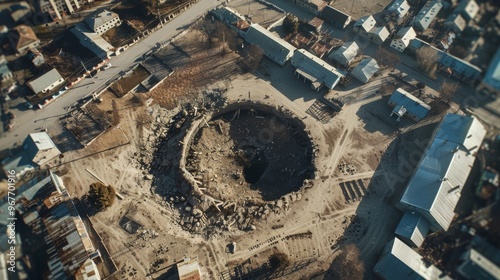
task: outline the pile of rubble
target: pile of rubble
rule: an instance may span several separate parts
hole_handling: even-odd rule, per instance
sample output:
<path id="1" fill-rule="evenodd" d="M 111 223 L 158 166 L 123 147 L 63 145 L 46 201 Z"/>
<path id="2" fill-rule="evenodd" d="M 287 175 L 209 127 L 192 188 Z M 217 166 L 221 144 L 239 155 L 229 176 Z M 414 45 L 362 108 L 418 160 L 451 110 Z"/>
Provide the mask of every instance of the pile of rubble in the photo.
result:
<path id="1" fill-rule="evenodd" d="M 338 169 L 342 174 L 346 176 L 347 175 L 354 175 L 357 171 L 356 166 L 343 162 L 338 164 Z"/>

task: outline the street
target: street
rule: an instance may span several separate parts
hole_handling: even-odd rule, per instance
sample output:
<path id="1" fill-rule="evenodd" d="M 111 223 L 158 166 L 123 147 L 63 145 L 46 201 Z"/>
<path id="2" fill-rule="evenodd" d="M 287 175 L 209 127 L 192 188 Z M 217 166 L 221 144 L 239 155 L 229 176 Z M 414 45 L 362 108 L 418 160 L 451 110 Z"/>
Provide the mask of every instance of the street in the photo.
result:
<path id="1" fill-rule="evenodd" d="M 107 81 L 119 76 L 120 72 L 129 70 L 136 64 L 140 62 L 139 58 L 145 53 L 155 46 L 157 42 L 163 42 L 169 40 L 187 28 L 198 18 L 204 13 L 213 8 L 219 3 L 215 0 L 200 0 L 200 1 L 176 17 L 161 28 L 144 39 L 117 56 L 110 58 L 110 62 L 114 67 L 97 73 L 94 78 L 94 82 L 90 79 L 83 80 L 78 84 L 45 108 L 36 110 L 29 110 L 22 113 L 18 114 L 15 120 L 16 126 L 10 131 L 5 133 L 0 141 L 0 150 L 12 148 L 15 143 L 24 140 L 28 134 L 35 132 L 41 127 L 48 127 L 61 116 L 67 113 L 67 109 L 73 105 L 79 100 L 95 92 L 98 92 L 104 88 Z"/>

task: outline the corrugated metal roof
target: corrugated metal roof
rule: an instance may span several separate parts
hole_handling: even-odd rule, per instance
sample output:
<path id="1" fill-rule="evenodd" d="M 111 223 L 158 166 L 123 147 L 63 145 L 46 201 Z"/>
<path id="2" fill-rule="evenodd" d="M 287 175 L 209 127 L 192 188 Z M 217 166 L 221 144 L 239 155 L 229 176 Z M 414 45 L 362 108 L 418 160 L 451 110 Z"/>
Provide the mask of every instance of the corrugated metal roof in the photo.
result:
<path id="1" fill-rule="evenodd" d="M 343 75 L 334 67 L 330 65 L 323 60 L 310 53 L 302 49 L 298 49 L 300 50 L 296 50 L 291 60 L 293 66 L 310 75 L 314 77 L 318 80 L 317 81 L 321 82 L 330 89 L 333 89 Z"/>
<path id="2" fill-rule="evenodd" d="M 403 216 L 394 233 L 403 240 L 409 245 L 415 247 L 420 247 L 424 241 L 426 237 L 429 230 L 429 225 L 427 221 L 419 213 L 406 211 Z"/>
<path id="3" fill-rule="evenodd" d="M 74 27 L 69 30 L 79 39 L 80 44 L 92 51 L 96 56 L 102 59 L 106 59 L 113 51 L 114 47 L 106 41 L 98 34 L 90 30 L 82 23 L 77 23 Z"/>
<path id="4" fill-rule="evenodd" d="M 453 114 L 446 114 L 436 131 L 433 140 L 426 149 L 419 164 L 400 201 L 400 206 L 405 209 L 420 212 L 430 223 L 433 230 L 447 230 L 454 216 L 454 210 L 460 197 L 462 189 L 466 181 L 475 160 L 476 154 L 484 138 L 486 131 L 480 122 L 472 117 Z"/>
<path id="5" fill-rule="evenodd" d="M 62 77 L 58 71 L 56 71 L 58 70 L 54 68 L 39 77 L 32 80 L 28 82 L 28 84 L 32 89 L 36 94 L 45 90 L 51 85 L 62 79 Z"/>
<path id="6" fill-rule="evenodd" d="M 278 37 L 263 27 L 257 24 L 252 24 L 244 36 L 245 40 L 251 44 L 257 45 L 263 49 L 265 55 L 277 63 L 283 65 L 289 60 L 293 53 L 296 48 L 284 40 Z"/>
<path id="7" fill-rule="evenodd" d="M 486 280 L 500 280 L 500 270 L 499 266 L 484 256 L 479 252 L 474 249 L 468 249 L 462 256 L 463 263 L 457 268 L 457 272 L 467 279 Z"/>
<path id="8" fill-rule="evenodd" d="M 56 147 L 54 143 L 50 137 L 46 132 L 39 132 L 37 133 L 33 133 L 29 134 L 29 136 L 35 145 L 38 150 L 41 151 L 51 149 Z"/>
<path id="9" fill-rule="evenodd" d="M 350 21 L 350 16 L 347 14 L 335 8 L 328 5 L 322 10 L 321 15 L 321 17 L 325 19 L 325 20 L 333 23 L 335 27 L 339 29 L 343 29 L 347 22 Z"/>
<path id="10" fill-rule="evenodd" d="M 451 280 L 451 278 L 445 275 L 436 267 L 432 265 L 427 265 L 422 259 L 422 257 L 403 242 L 397 238 L 393 238 L 385 247 L 381 257 L 374 268 L 374 272 L 383 279 L 392 280 L 398 280 L 402 279 L 406 280 L 437 279 L 442 279 Z"/>
<path id="11" fill-rule="evenodd" d="M 365 58 L 355 67 L 351 73 L 355 78 L 364 83 L 368 82 L 371 77 L 379 70 L 379 66 L 375 59 L 371 58 Z"/>
<path id="12" fill-rule="evenodd" d="M 427 115 L 431 108 L 430 106 L 425 103 L 401 88 L 399 88 L 394 91 L 389 100 L 389 103 L 392 103 L 403 106 L 411 114 L 416 116 L 421 119 L 422 119 Z"/>

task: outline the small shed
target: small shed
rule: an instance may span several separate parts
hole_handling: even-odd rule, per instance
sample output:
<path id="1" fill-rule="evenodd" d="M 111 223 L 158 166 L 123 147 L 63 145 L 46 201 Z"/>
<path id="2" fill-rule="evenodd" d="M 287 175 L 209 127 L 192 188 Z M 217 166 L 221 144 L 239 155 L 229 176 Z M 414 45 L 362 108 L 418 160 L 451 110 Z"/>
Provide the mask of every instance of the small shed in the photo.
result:
<path id="1" fill-rule="evenodd" d="M 378 64 L 375 59 L 371 58 L 367 58 L 365 59 L 364 59 L 355 67 L 351 73 L 351 75 L 361 82 L 366 83 L 368 82 L 379 69 L 380 68 Z"/>

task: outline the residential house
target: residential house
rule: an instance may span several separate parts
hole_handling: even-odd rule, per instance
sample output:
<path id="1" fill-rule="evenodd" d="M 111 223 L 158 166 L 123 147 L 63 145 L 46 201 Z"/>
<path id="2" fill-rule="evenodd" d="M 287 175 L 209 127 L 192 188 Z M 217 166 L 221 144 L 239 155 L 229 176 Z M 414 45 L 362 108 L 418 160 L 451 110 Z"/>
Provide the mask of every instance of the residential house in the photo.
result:
<path id="1" fill-rule="evenodd" d="M 94 1 L 92 0 L 37 0 L 39 10 L 50 15 L 54 20 L 60 20 L 64 16 L 78 12 L 83 4 Z"/>
<path id="2" fill-rule="evenodd" d="M 11 39 L 11 43 L 13 47 L 17 53 L 22 53 L 30 49 L 38 47 L 41 43 L 33 31 L 32 28 L 26 25 L 19 25 L 14 27 L 12 33 Z"/>
<path id="3" fill-rule="evenodd" d="M 294 3 L 299 6 L 311 12 L 316 15 L 319 15 L 323 9 L 327 6 L 328 3 L 322 0 L 293 0 Z"/>
<path id="4" fill-rule="evenodd" d="M 409 3 L 405 0 L 394 0 L 393 2 L 387 9 L 390 13 L 395 15 L 397 18 L 399 20 L 404 18 L 408 12 L 410 8 L 410 7 Z"/>
<path id="5" fill-rule="evenodd" d="M 329 58 L 336 61 L 345 67 L 348 67 L 350 64 L 352 62 L 359 52 L 359 47 L 354 40 L 353 42 L 347 42 L 338 49 L 330 54 Z"/>
<path id="6" fill-rule="evenodd" d="M 390 116 L 395 115 L 398 117 L 398 120 L 405 115 L 411 119 L 417 122 L 423 119 L 430 111 L 431 107 L 424 102 L 419 99 L 401 88 L 397 88 L 393 93 L 389 99 L 388 104 L 393 110 Z"/>
<path id="7" fill-rule="evenodd" d="M 244 38 L 248 43 L 258 45 L 263 51 L 265 56 L 269 58 L 281 66 L 285 65 L 285 64 L 293 55 L 293 53 L 296 48 L 284 40 L 278 37 L 263 27 L 257 24 L 252 24 L 246 33 L 245 32 Z"/>
<path id="8" fill-rule="evenodd" d="M 312 18 L 307 24 L 307 29 L 314 32 L 318 32 L 320 31 L 322 26 L 323 26 L 324 21 L 321 19 L 317 17 Z"/>
<path id="9" fill-rule="evenodd" d="M 99 58 L 103 60 L 108 59 L 114 52 L 115 48 L 105 40 L 98 34 L 90 30 L 86 25 L 81 23 L 77 23 L 74 27 L 70 29 L 71 33 L 73 34 L 78 38 L 81 45 L 87 48 L 95 54 Z"/>
<path id="10" fill-rule="evenodd" d="M 320 17 L 327 22 L 331 24 L 336 28 L 342 30 L 352 21 L 351 16 L 331 6 L 327 5 L 321 12 Z"/>
<path id="11" fill-rule="evenodd" d="M 121 24 L 121 21 L 118 14 L 107 10 L 103 10 L 93 14 L 85 19 L 85 22 L 89 28 L 99 35 L 101 35 L 112 28 Z"/>
<path id="12" fill-rule="evenodd" d="M 365 16 L 361 18 L 355 23 L 353 27 L 353 31 L 357 33 L 363 37 L 373 42 L 378 45 L 380 45 L 387 39 L 390 34 L 388 30 L 385 26 L 378 26 L 376 21 L 373 16 L 369 15 L 370 16 Z"/>
<path id="13" fill-rule="evenodd" d="M 475 18 L 480 10 L 479 6 L 475 0 L 463 0 L 459 2 L 458 6 L 454 9 L 453 13 L 456 13 L 461 15 L 465 20 L 467 22 Z"/>
<path id="14" fill-rule="evenodd" d="M 291 59 L 291 64 L 296 68 L 295 73 L 298 78 L 302 78 L 306 81 L 311 82 L 311 86 L 314 90 L 318 91 L 324 86 L 331 90 L 338 84 L 340 80 L 344 75 L 335 68 L 324 61 L 303 49 L 297 49 L 294 53 Z"/>
<path id="15" fill-rule="evenodd" d="M 431 231 L 447 231 L 455 217 L 455 208 L 461 196 L 461 193 L 474 164 L 477 153 L 486 134 L 486 130 L 479 120 L 471 116 L 465 116 L 447 113 L 433 134 L 432 139 L 426 148 L 398 204 L 398 208 L 403 211 L 418 212 L 429 222 Z"/>
<path id="16" fill-rule="evenodd" d="M 23 150 L 19 153 L 3 160 L 2 164 L 4 172 L 11 170 L 16 170 L 16 176 L 21 177 L 25 172 L 36 169 L 37 167 L 42 166 L 54 158 L 62 154 L 46 132 L 41 132 L 29 134 L 23 143 Z"/>
<path id="17" fill-rule="evenodd" d="M 13 75 L 12 73 L 8 67 L 7 62 L 4 55 L 0 55 L 0 81 L 2 84 L 2 85 L 13 79 Z"/>
<path id="18" fill-rule="evenodd" d="M 381 279 L 388 280 L 400 279 L 425 280 L 452 280 L 435 266 L 427 263 L 421 256 L 402 241 L 397 238 L 394 238 L 386 245 L 379 260 L 372 271 Z"/>
<path id="19" fill-rule="evenodd" d="M 412 40 L 416 37 L 416 33 L 413 27 L 405 27 L 401 29 L 400 29 L 396 35 L 392 40 L 390 45 L 392 48 L 402 52 L 410 45 L 411 40 Z"/>
<path id="20" fill-rule="evenodd" d="M 475 83 L 480 77 L 483 71 L 478 67 L 470 63 L 452 55 L 430 45 L 426 42 L 415 37 L 411 42 L 409 47 L 407 48 L 410 52 L 414 52 L 418 49 L 425 46 L 430 47 L 437 51 L 437 55 L 438 57 L 437 62 L 440 69 L 448 74 L 448 75 L 466 83 Z"/>
<path id="21" fill-rule="evenodd" d="M 459 34 L 465 29 L 467 25 L 467 21 L 464 19 L 460 13 L 453 13 L 446 19 L 445 24 L 444 24 L 447 29 L 457 34 Z"/>
<path id="22" fill-rule="evenodd" d="M 425 31 L 430 25 L 436 17 L 439 12 L 443 7 L 442 0 L 429 0 L 414 18 L 413 21 L 413 27 L 417 30 L 421 32 Z"/>
<path id="23" fill-rule="evenodd" d="M 36 78 L 27 82 L 28 86 L 32 89 L 35 94 L 44 93 L 45 93 L 52 90 L 56 87 L 60 85 L 64 82 L 64 79 L 57 70 L 56 68 L 51 69 L 51 70 Z"/>
<path id="24" fill-rule="evenodd" d="M 365 58 L 355 67 L 351 73 L 352 76 L 363 83 L 367 83 L 379 69 L 380 68 L 378 64 L 375 59 L 371 58 Z"/>
<path id="25" fill-rule="evenodd" d="M 483 79 L 479 85 L 476 89 L 477 92 L 488 94 L 492 94 L 500 97 L 500 47 L 499 47 L 490 63 L 487 71 Z"/>

